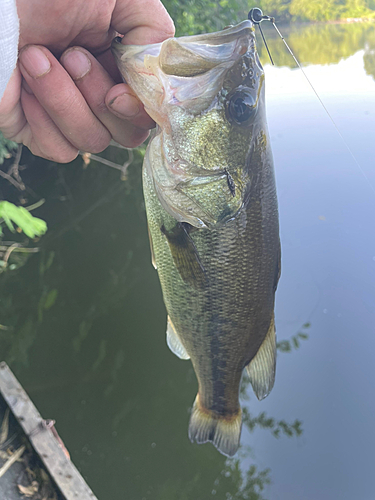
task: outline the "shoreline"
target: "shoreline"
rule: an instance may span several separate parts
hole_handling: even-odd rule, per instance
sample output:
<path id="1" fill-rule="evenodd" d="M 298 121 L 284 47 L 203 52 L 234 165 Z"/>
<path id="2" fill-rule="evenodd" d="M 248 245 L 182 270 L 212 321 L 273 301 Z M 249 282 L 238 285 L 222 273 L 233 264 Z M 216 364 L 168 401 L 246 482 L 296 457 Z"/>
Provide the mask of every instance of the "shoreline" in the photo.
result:
<path id="1" fill-rule="evenodd" d="M 375 18 L 344 18 L 346 19 L 330 20 L 323 22 L 323 24 L 345 24 L 364 23 L 371 23 L 375 22 Z"/>

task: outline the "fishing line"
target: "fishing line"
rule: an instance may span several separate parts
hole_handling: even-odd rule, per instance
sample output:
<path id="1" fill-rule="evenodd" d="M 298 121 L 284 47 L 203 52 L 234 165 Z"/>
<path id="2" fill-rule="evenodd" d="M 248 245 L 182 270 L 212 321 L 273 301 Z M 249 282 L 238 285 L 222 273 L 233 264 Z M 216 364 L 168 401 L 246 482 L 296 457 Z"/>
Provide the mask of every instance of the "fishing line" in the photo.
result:
<path id="1" fill-rule="evenodd" d="M 350 155 L 369 185 L 375 195 L 375 189 L 367 175 L 357 160 L 331 115 L 305 72 L 302 66 L 297 59 L 275 23 L 275 18 L 263 15 L 262 9 L 254 8 L 249 11 L 248 17 L 253 23 L 258 25 L 264 42 L 272 64 L 274 65 L 270 52 L 266 43 L 265 38 L 261 29 L 260 24 L 263 21 L 270 21 L 291 55 L 299 69 L 301 70 L 304 76 L 329 118 Z"/>
<path id="2" fill-rule="evenodd" d="M 248 19 L 258 26 L 259 29 L 264 43 L 268 53 L 272 65 L 274 65 L 274 63 L 270 52 L 264 35 L 260 25 L 261 21 L 266 20 L 274 20 L 274 18 L 270 18 L 269 16 L 264 16 L 262 11 L 258 8 L 254 8 L 249 11 L 248 15 Z"/>
<path id="3" fill-rule="evenodd" d="M 262 30 L 260 24 L 258 24 L 259 29 L 265 45 L 271 62 L 272 64 L 273 66 L 274 64 L 274 63 L 270 52 L 265 38 Z"/>

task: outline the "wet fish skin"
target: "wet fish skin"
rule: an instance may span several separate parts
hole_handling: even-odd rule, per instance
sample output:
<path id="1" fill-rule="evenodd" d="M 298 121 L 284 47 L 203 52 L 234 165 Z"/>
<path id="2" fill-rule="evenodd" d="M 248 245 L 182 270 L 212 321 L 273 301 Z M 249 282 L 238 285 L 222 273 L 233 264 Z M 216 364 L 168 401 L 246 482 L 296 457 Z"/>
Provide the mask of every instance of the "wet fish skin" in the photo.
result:
<path id="1" fill-rule="evenodd" d="M 182 359 L 191 359 L 198 381 L 198 394 L 193 407 L 189 428 L 190 439 L 200 443 L 211 441 L 224 455 L 233 456 L 238 449 L 241 429 L 241 410 L 239 402 L 239 390 L 243 369 L 247 367 L 254 390 L 260 399 L 271 391 L 274 382 L 276 353 L 274 318 L 274 297 L 280 273 L 280 251 L 277 202 L 272 156 L 266 122 L 264 96 L 264 74 L 256 53 L 253 26 L 248 20 L 235 27 L 215 34 L 185 37 L 142 48 L 115 45 L 114 50 L 121 71 L 158 125 L 147 149 L 143 170 L 143 184 L 153 259 L 158 271 L 168 315 L 167 340 L 169 347 Z"/>

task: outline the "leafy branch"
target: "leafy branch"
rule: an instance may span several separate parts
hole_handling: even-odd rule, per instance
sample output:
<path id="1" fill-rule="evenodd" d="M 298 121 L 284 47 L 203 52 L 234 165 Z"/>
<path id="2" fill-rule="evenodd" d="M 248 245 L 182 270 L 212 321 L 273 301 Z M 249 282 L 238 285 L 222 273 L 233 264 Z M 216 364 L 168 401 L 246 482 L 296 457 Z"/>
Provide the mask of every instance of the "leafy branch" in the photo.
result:
<path id="1" fill-rule="evenodd" d="M 0 201 L 0 216 L 3 220 L 11 232 L 14 233 L 15 229 L 13 223 L 17 225 L 30 239 L 45 234 L 47 230 L 47 223 L 41 219 L 35 217 L 30 214 L 29 210 L 23 207 L 18 207 L 7 201 Z M 0 225 L 0 235 L 3 235 L 2 229 Z"/>
<path id="2" fill-rule="evenodd" d="M 17 224 L 17 232 L 23 231 L 29 238 L 34 238 L 38 236 L 42 236 L 47 230 L 47 224 L 41 219 L 35 217 L 30 214 L 30 210 L 38 207 L 45 202 L 41 199 L 39 202 L 27 208 L 22 207 L 18 207 L 7 201 L 0 201 L 0 241 L 3 234 L 1 224 L 4 222 L 12 233 L 16 231 L 13 224 Z M 9 269 L 19 267 L 25 263 L 25 256 L 27 259 L 27 254 L 35 253 L 39 251 L 38 247 L 28 248 L 22 243 L 18 243 L 14 242 L 3 242 L 0 246 L 0 274 L 8 267 L 8 261 L 13 253 L 21 254 L 16 260 L 19 260 L 18 265 L 12 264 Z M 21 258 L 22 254 L 25 255 Z"/>
<path id="3" fill-rule="evenodd" d="M 294 335 L 288 340 L 284 340 L 277 342 L 277 349 L 281 352 L 290 352 L 294 349 L 299 349 L 301 341 L 302 340 L 306 340 L 310 337 L 309 336 L 304 330 L 305 330 L 311 327 L 310 323 L 305 323 L 302 327 L 301 331 Z"/>
<path id="4" fill-rule="evenodd" d="M 297 419 L 292 423 L 288 423 L 284 420 L 277 420 L 271 417 L 267 416 L 266 412 L 261 412 L 258 416 L 254 417 L 251 416 L 246 406 L 243 410 L 243 421 L 250 431 L 254 431 L 255 427 L 259 427 L 265 429 L 270 429 L 273 435 L 278 438 L 282 434 L 288 437 L 296 437 L 300 436 L 303 432 L 302 426 L 302 422 Z"/>

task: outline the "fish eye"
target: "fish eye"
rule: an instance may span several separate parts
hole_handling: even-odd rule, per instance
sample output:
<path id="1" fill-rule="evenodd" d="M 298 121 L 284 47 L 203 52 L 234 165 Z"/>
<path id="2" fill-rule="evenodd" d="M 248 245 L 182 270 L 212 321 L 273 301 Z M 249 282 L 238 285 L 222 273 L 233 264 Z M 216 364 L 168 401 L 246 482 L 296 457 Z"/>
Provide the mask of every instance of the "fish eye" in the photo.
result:
<path id="1" fill-rule="evenodd" d="M 231 97 L 229 101 L 228 110 L 229 118 L 237 124 L 240 125 L 245 124 L 255 115 L 257 107 L 256 102 L 250 93 L 242 91 L 238 91 Z"/>

